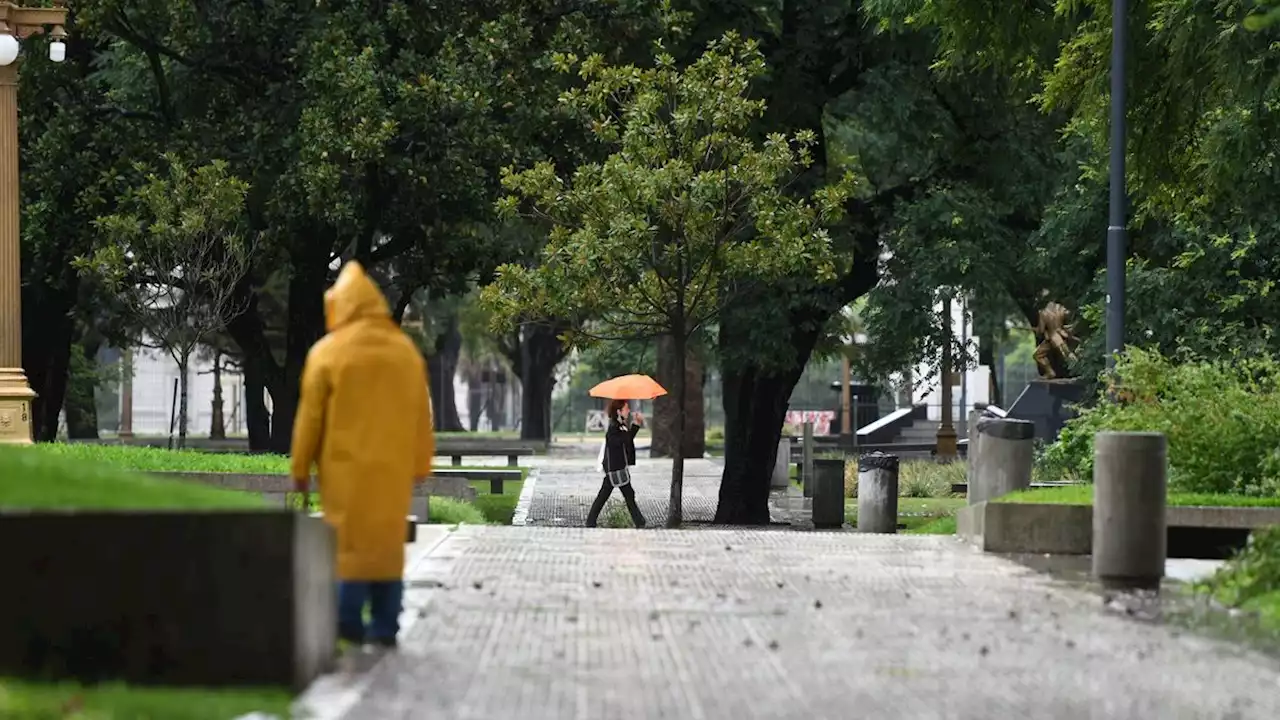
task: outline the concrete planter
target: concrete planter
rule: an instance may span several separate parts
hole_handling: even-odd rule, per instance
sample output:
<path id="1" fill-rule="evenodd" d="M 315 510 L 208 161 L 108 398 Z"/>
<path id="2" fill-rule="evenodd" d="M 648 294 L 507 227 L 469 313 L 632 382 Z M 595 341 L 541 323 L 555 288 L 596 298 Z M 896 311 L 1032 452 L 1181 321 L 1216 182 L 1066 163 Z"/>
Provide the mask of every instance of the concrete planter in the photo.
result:
<path id="1" fill-rule="evenodd" d="M 0 547 L 5 548 L 5 589 L 0 596 L 0 675 L 206 686 L 269 685 L 302 688 L 331 664 L 336 646 L 335 534 L 323 521 L 285 511 L 131 511 L 109 512 L 0 511 Z"/>
<path id="2" fill-rule="evenodd" d="M 285 475 L 194 472 L 160 472 L 151 474 L 170 479 L 198 482 L 228 489 L 258 493 L 270 504 L 281 507 L 285 506 L 286 496 L 293 491 L 292 479 Z M 429 517 L 429 496 L 448 497 L 470 502 L 475 500 L 478 493 L 465 477 L 433 476 L 424 482 L 413 486 L 413 497 L 410 513 L 424 519 Z"/>
<path id="3" fill-rule="evenodd" d="M 1088 555 L 1092 552 L 1093 507 L 1086 505 L 982 502 L 957 510 L 957 534 L 986 552 Z M 1167 557 L 1218 557 L 1227 548 L 1240 545 L 1252 530 L 1280 523 L 1280 507 L 1167 507 L 1168 541 Z"/>

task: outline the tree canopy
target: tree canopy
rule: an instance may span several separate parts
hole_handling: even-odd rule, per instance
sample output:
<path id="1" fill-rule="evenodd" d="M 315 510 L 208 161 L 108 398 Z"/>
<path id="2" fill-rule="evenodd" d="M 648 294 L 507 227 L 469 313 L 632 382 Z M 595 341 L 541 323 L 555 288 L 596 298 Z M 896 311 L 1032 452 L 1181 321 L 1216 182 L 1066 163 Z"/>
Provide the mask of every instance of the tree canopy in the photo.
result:
<path id="1" fill-rule="evenodd" d="M 551 162 L 544 161 L 527 170 L 504 172 L 503 184 L 513 192 L 501 205 L 510 214 L 522 208 L 552 228 L 538 266 L 504 265 L 484 296 L 500 328 L 521 319 L 570 318 L 583 329 L 570 332 L 570 342 L 672 337 L 680 364 L 675 395 L 678 408 L 684 408 L 684 354 L 690 338 L 719 317 L 720 309 L 757 285 L 788 277 L 833 278 L 838 269 L 825 226 L 839 220 L 853 180 L 818 187 L 808 200 L 788 193 L 788 185 L 812 163 L 813 132 L 803 130 L 790 136 L 775 132 L 759 144 L 746 133 L 765 111 L 765 102 L 749 96 L 752 81 L 764 72 L 764 59 L 753 42 L 728 33 L 685 69 L 677 66 L 672 56 L 660 50 L 651 68 L 608 65 L 600 56 L 560 58 L 564 70 L 576 66 L 585 85 L 565 92 L 562 102 L 574 109 L 612 153 L 601 163 L 581 163 L 568 179 L 559 175 Z M 675 454 L 669 524 L 679 525 L 683 453 Z M 676 433 L 683 436 L 683 413 L 680 409 Z"/>

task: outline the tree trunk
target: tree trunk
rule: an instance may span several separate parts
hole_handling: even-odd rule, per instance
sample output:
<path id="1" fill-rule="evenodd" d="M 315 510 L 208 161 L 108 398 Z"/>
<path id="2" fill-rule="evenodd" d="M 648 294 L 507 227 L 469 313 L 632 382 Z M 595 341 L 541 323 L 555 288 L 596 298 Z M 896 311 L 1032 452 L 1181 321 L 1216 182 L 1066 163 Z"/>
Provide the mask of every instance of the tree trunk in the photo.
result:
<path id="1" fill-rule="evenodd" d="M 683 492 L 683 472 L 685 455 L 686 407 L 689 385 L 687 374 L 688 356 L 688 339 L 682 327 L 671 338 L 673 351 L 675 356 L 675 390 L 676 402 L 674 432 L 676 446 L 672 455 L 672 473 L 667 521 L 666 526 L 670 528 L 679 528 L 683 520 L 682 504 Z"/>
<path id="2" fill-rule="evenodd" d="M 59 414 L 65 403 L 72 345 L 74 337 L 74 323 L 71 312 L 75 291 L 55 291 L 41 286 L 45 291 L 36 297 L 38 290 L 24 283 L 23 312 L 23 364 L 32 390 L 37 394 L 32 403 L 33 436 L 36 442 L 54 442 L 57 438 Z"/>
<path id="3" fill-rule="evenodd" d="M 480 417 L 483 409 L 483 399 L 482 379 L 485 374 L 483 370 L 477 368 L 474 363 L 467 374 L 468 396 L 467 403 L 469 415 L 468 425 L 471 432 L 477 432 L 479 428 Z"/>
<path id="4" fill-rule="evenodd" d="M 222 385 L 222 353 L 215 353 L 213 362 L 212 373 L 213 384 L 211 410 L 210 438 L 220 440 L 225 439 L 226 435 L 224 415 L 224 409 Z"/>
<path id="5" fill-rule="evenodd" d="M 187 416 L 188 406 L 188 383 L 189 361 L 192 350 L 182 350 L 178 364 L 179 376 L 179 383 L 178 398 L 179 402 L 178 413 L 178 431 L 177 448 L 183 450 L 186 446 L 186 440 L 188 429 L 188 420 Z"/>
<path id="6" fill-rule="evenodd" d="M 445 331 L 435 342 L 435 352 L 427 359 L 431 382 L 431 393 L 434 423 L 436 431 L 459 432 L 465 430 L 458 416 L 454 383 L 462 342 L 457 316 L 452 314 L 448 319 Z"/>
<path id="7" fill-rule="evenodd" d="M 570 328 L 565 323 L 553 322 L 549 324 L 531 324 L 523 326 L 517 335 L 515 344 L 504 349 L 516 376 L 521 382 L 521 440 L 551 441 L 554 429 L 551 414 L 553 392 L 555 384 L 555 369 L 568 352 L 560 339 L 560 335 Z"/>
<path id="8" fill-rule="evenodd" d="M 678 442 L 676 432 L 677 402 L 674 394 L 660 397 L 653 401 L 653 419 L 650 425 L 651 439 L 651 457 L 674 457 L 678 447 L 683 447 L 684 458 L 702 458 L 705 454 L 705 428 L 703 390 L 703 367 L 701 358 L 696 348 L 690 347 L 684 358 L 685 369 L 683 374 L 686 390 L 686 398 L 684 404 L 685 429 L 682 444 Z M 676 384 L 678 365 L 674 339 L 668 335 L 658 338 L 657 345 L 658 382 L 665 387 L 674 388 Z"/>
<path id="9" fill-rule="evenodd" d="M 288 293 L 287 325 L 283 371 L 280 382 L 267 384 L 273 399 L 270 448 L 273 453 L 286 454 L 290 452 L 293 426 L 299 397 L 301 376 L 307 355 L 311 348 L 325 333 L 323 296 L 327 284 L 328 262 L 326 257 L 313 251 L 299 262 L 293 262 Z"/>
<path id="10" fill-rule="evenodd" d="M 264 451 L 270 448 L 271 428 L 271 415 L 266 406 L 265 399 L 267 388 L 259 363 L 251 363 L 246 360 L 242 365 L 244 396 L 244 415 L 250 450 L 257 451 Z"/>
<path id="11" fill-rule="evenodd" d="M 767 525 L 770 521 L 768 499 L 771 477 L 790 397 L 803 368 L 801 364 L 800 370 L 784 373 L 765 373 L 755 369 L 727 370 L 723 371 L 723 404 L 725 412 L 725 461 L 715 521 L 722 524 L 747 525 Z"/>
<path id="12" fill-rule="evenodd" d="M 265 394 L 271 387 L 282 382 L 282 371 L 272 352 L 258 305 L 258 298 L 247 278 L 237 286 L 237 299 L 244 303 L 245 310 L 230 321 L 227 330 L 239 349 L 241 370 L 244 380 L 245 402 L 244 414 L 250 449 L 257 452 L 271 449 L 271 416 L 266 407 Z"/>

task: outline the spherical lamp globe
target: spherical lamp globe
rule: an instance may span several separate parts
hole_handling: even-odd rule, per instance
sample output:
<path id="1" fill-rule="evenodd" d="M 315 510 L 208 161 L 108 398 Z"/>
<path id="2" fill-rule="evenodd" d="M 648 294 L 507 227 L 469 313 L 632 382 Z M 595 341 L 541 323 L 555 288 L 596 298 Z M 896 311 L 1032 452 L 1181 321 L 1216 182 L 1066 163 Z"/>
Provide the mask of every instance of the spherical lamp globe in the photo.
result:
<path id="1" fill-rule="evenodd" d="M 20 50 L 20 45 L 18 40 L 13 35 L 3 32 L 0 36 L 0 66 L 7 66 L 16 61 Z"/>

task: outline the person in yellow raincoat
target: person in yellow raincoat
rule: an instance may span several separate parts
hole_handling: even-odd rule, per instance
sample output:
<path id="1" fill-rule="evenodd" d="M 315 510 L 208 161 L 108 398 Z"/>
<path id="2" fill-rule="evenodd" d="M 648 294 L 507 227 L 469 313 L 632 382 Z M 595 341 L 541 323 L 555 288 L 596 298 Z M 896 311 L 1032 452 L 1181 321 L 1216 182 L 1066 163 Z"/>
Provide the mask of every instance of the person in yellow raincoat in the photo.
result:
<path id="1" fill-rule="evenodd" d="M 391 317 L 386 299 L 357 261 L 347 262 L 333 287 L 324 294 L 327 335 L 312 347 L 305 362 L 293 435 L 291 471 L 296 490 L 305 493 L 315 464 L 324 519 L 337 531 L 339 638 L 347 642 L 395 647 L 403 596 L 405 520 L 410 508 L 413 483 L 429 477 L 435 448 L 427 371 L 421 353 Z M 362 614 L 368 603 L 372 622 L 366 629 Z"/>

